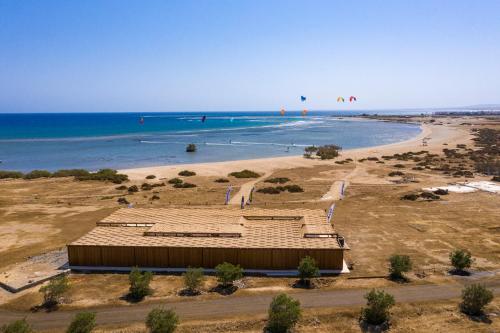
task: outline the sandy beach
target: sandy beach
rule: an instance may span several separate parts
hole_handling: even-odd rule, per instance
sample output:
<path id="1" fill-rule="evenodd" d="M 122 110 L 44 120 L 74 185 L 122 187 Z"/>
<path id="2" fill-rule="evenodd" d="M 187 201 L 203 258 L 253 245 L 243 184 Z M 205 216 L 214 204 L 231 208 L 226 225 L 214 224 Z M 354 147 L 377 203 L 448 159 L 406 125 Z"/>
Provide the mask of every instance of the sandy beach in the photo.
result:
<path id="1" fill-rule="evenodd" d="M 147 175 L 154 174 L 161 178 L 168 178 L 176 176 L 179 171 L 187 169 L 194 171 L 201 176 L 227 176 L 228 173 L 244 169 L 250 169 L 263 174 L 268 174 L 280 169 L 288 169 L 300 167 L 312 167 L 318 165 L 331 165 L 335 161 L 326 161 L 306 159 L 303 156 L 298 155 L 294 156 L 241 160 L 207 163 L 184 164 L 136 168 L 119 170 L 119 172 L 127 174 L 131 180 L 139 180 L 144 179 Z M 456 126 L 464 120 L 460 118 L 446 119 L 449 124 L 445 125 L 437 125 L 426 123 L 421 123 L 421 130 L 420 134 L 409 140 L 391 144 L 355 149 L 343 150 L 341 154 L 341 158 L 351 158 L 355 160 L 363 157 L 389 155 L 405 152 L 413 149 L 424 150 L 431 152 L 441 151 L 444 143 L 453 146 L 458 141 L 463 142 L 465 138 L 470 138 L 470 133 L 462 127 Z M 428 138 L 428 146 L 422 146 L 422 138 Z"/>

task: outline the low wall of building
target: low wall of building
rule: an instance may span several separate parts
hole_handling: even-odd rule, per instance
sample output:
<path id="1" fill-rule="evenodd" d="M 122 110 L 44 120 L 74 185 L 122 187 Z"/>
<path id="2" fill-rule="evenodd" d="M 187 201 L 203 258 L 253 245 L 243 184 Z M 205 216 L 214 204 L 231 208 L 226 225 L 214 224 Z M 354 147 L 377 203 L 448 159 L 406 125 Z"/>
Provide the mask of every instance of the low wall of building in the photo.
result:
<path id="1" fill-rule="evenodd" d="M 307 256 L 314 258 L 321 270 L 343 270 L 343 249 L 269 249 L 225 248 L 189 248 L 167 247 L 132 247 L 108 246 L 68 245 L 69 266 L 86 266 L 129 267 L 135 266 L 144 267 L 172 268 L 193 267 L 213 268 L 222 262 L 229 262 L 233 264 L 238 264 L 245 269 L 282 270 L 296 269 L 301 259 Z"/>

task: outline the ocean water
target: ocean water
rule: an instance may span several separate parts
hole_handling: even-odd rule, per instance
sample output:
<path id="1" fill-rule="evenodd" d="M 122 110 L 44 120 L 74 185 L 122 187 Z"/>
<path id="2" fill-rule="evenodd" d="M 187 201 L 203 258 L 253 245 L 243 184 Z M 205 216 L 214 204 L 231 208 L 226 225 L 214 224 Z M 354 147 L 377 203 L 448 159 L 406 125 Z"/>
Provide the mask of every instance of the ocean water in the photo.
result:
<path id="1" fill-rule="evenodd" d="M 119 169 L 135 167 L 246 159 L 278 156 L 301 155 L 305 146 L 314 145 L 335 144 L 347 149 L 387 144 L 406 140 L 421 133 L 418 125 L 343 118 L 339 112 L 310 112 L 305 118 L 298 113 L 289 112 L 283 117 L 276 112 L 212 112 L 208 113 L 87 113 L 71 114 L 67 113 L 27 114 L 0 114 L 0 169 L 27 171 L 34 169 L 56 170 L 66 168 L 82 168 L 93 170 L 106 167 Z M 194 153 L 188 153 L 184 150 L 189 143 L 196 143 L 198 150 Z M 201 121 L 203 115 L 207 115 L 206 122 Z M 140 122 L 141 116 L 145 122 Z"/>

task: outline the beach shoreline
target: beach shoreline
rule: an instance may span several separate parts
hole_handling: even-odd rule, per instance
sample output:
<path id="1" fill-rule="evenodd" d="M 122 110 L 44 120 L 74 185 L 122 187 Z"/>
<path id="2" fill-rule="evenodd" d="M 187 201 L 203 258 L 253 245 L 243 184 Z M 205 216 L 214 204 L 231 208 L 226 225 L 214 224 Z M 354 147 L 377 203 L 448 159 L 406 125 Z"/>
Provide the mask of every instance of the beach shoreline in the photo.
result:
<path id="1" fill-rule="evenodd" d="M 336 160 L 350 158 L 354 160 L 370 156 L 379 157 L 383 155 L 390 155 L 415 150 L 441 151 L 445 142 L 451 146 L 458 141 L 462 142 L 466 136 L 471 136 L 468 131 L 458 126 L 460 118 L 452 118 L 447 125 L 437 125 L 425 123 L 420 123 L 421 132 L 413 138 L 399 142 L 383 145 L 343 150 L 340 155 L 339 159 L 329 160 L 306 159 L 301 155 L 236 160 L 216 162 L 210 162 L 156 166 L 122 169 L 118 172 L 127 174 L 131 180 L 139 180 L 144 178 L 149 175 L 155 175 L 159 178 L 169 178 L 177 176 L 179 171 L 187 169 L 191 170 L 202 176 L 216 176 L 220 177 L 227 176 L 230 172 L 248 169 L 264 174 L 268 174 L 281 169 L 287 169 L 299 167 L 312 167 L 318 165 L 332 165 Z M 428 138 L 428 145 L 423 147 L 422 142 L 423 138 Z"/>

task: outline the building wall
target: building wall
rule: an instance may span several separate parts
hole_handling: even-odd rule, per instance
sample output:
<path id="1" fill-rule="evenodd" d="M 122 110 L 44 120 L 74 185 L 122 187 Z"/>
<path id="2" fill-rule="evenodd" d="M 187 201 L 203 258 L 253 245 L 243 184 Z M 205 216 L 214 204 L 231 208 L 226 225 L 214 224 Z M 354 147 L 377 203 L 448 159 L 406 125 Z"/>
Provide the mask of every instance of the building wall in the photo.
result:
<path id="1" fill-rule="evenodd" d="M 179 248 L 157 247 L 133 247 L 68 245 L 69 265 L 74 266 L 97 266 L 130 267 L 134 266 L 145 267 L 170 268 L 199 267 L 212 268 L 223 262 L 228 262 L 241 265 L 243 269 L 277 269 L 281 270 L 296 269 L 301 259 L 306 256 L 310 256 L 315 259 L 320 269 L 341 270 L 343 265 L 343 250 L 339 249 L 271 249 L 207 248 Z"/>

